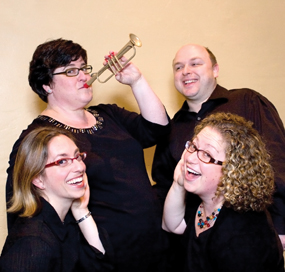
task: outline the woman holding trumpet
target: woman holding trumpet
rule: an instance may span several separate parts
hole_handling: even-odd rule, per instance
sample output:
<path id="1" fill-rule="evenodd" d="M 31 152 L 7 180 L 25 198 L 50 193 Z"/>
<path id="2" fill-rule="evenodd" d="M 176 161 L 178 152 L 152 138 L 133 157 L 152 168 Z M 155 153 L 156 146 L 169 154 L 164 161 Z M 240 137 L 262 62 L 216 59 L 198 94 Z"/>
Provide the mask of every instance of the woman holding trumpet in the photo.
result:
<path id="1" fill-rule="evenodd" d="M 38 46 L 30 63 L 29 82 L 31 87 L 47 105 L 46 109 L 24 130 L 15 144 L 10 157 L 7 186 L 7 200 L 11 198 L 12 188 L 12 172 L 18 148 L 23 138 L 34 129 L 44 126 L 55 126 L 64 128 L 72 132 L 78 143 L 79 149 L 87 152 L 86 164 L 90 190 L 89 208 L 97 224 L 107 230 L 115 252 L 115 271 L 126 272 L 138 272 L 163 271 L 165 241 L 163 232 L 161 228 L 161 216 L 158 202 L 150 184 L 144 162 L 143 149 L 152 146 L 162 137 L 169 132 L 168 117 L 162 104 L 138 69 L 131 62 L 115 76 L 118 81 L 130 86 L 140 109 L 140 114 L 128 111 L 113 104 L 93 106 L 84 109 L 93 97 L 92 87 L 86 87 L 92 68 L 87 62 L 87 53 L 80 45 L 68 40 L 59 39 L 47 42 Z M 8 215 L 8 227 L 12 226 L 14 219 Z M 125 63 L 126 59 L 122 57 L 120 62 Z"/>

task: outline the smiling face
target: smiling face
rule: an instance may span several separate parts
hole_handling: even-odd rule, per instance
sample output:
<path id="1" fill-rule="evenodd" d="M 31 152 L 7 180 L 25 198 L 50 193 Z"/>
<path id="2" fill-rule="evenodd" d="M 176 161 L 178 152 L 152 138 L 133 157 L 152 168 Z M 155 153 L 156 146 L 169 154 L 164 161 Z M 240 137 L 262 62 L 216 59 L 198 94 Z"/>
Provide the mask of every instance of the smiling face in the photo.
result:
<path id="1" fill-rule="evenodd" d="M 184 174 L 185 172 L 184 186 L 186 190 L 199 196 L 203 199 L 208 198 L 212 199 L 215 195 L 218 183 L 219 183 L 222 175 L 222 169 L 220 165 L 212 164 L 207 164 L 198 159 L 197 152 L 192 153 L 186 152 L 184 154 Z M 210 127 L 206 127 L 201 130 L 197 137 L 193 139 L 193 142 L 197 148 L 206 152 L 213 158 L 220 161 L 225 161 L 226 157 L 226 143 L 220 133 L 214 129 Z"/>
<path id="2" fill-rule="evenodd" d="M 87 184 L 84 178 L 83 179 L 86 168 L 84 162 L 74 159 L 72 163 L 63 167 L 59 166 L 47 167 L 42 175 L 34 180 L 32 183 L 40 189 L 44 198 L 57 210 L 57 207 L 69 207 L 74 199 L 77 199 L 83 196 Z M 77 156 L 79 152 L 78 148 L 71 139 L 64 135 L 60 135 L 51 139 L 48 145 L 48 158 L 46 164 L 65 158 L 73 158 Z"/>
<path id="3" fill-rule="evenodd" d="M 64 74 L 54 75 L 53 80 L 51 86 L 45 85 L 42 86 L 47 92 L 51 89 L 51 93 L 48 96 L 48 103 L 53 106 L 57 106 L 61 108 L 71 109 L 74 110 L 83 108 L 92 100 L 93 96 L 92 87 L 86 88 L 85 89 L 84 84 L 91 78 L 90 74 L 84 74 L 84 72 L 80 70 L 78 75 L 73 77 L 69 77 Z M 60 67 L 55 69 L 54 73 L 59 73 L 64 71 L 70 68 L 80 68 L 86 65 L 85 61 L 81 57 L 77 60 L 72 62 L 65 67 Z"/>
<path id="4" fill-rule="evenodd" d="M 215 88 L 216 86 L 216 78 L 218 77 L 219 69 L 218 64 L 212 64 L 209 54 L 205 48 L 199 45 L 190 44 L 182 47 L 177 53 L 173 61 L 174 83 L 177 90 L 188 100 L 190 100 L 200 104 L 207 100 Z"/>

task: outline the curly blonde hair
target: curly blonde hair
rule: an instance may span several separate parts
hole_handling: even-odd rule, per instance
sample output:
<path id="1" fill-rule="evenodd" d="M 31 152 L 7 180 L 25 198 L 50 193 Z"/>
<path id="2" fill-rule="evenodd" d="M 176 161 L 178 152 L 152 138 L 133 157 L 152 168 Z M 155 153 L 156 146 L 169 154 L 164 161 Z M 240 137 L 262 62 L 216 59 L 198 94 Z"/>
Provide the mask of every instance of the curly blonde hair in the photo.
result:
<path id="1" fill-rule="evenodd" d="M 238 211 L 246 211 L 250 210 L 257 211 L 264 211 L 272 202 L 272 197 L 274 190 L 274 175 L 273 170 L 269 162 L 271 157 L 266 150 L 265 145 L 257 131 L 252 127 L 252 123 L 237 115 L 229 113 L 214 113 L 203 120 L 200 124 L 195 127 L 194 134 L 194 139 L 204 127 L 211 127 L 221 134 L 227 144 L 226 153 L 226 159 L 223 164 L 222 169 L 222 176 L 217 188 L 216 195 L 218 197 L 222 195 L 225 199 L 224 205 Z"/>

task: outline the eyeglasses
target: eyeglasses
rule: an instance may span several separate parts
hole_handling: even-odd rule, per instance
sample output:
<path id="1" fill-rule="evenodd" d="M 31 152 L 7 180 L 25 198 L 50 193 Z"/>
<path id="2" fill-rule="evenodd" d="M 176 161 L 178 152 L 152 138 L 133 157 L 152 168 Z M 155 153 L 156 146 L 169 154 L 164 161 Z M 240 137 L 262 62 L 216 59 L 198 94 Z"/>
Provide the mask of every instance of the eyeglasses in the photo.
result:
<path id="1" fill-rule="evenodd" d="M 210 164 L 210 163 L 218 165 L 222 165 L 223 163 L 222 161 L 216 160 L 213 158 L 212 157 L 210 154 L 203 150 L 199 150 L 191 141 L 187 141 L 185 145 L 186 150 L 190 153 L 195 153 L 193 152 L 197 151 L 197 156 L 199 160 L 205 163 Z"/>
<path id="2" fill-rule="evenodd" d="M 57 166 L 64 167 L 73 163 L 74 160 L 76 160 L 80 162 L 81 161 L 85 160 L 85 159 L 87 155 L 87 153 L 85 152 L 81 152 L 83 153 L 79 153 L 76 157 L 72 158 L 63 158 L 53 162 L 45 165 L 45 169 L 46 168 L 53 166 Z"/>
<path id="3" fill-rule="evenodd" d="M 78 75 L 80 70 L 84 72 L 84 74 L 89 74 L 91 73 L 93 68 L 92 67 L 91 65 L 88 65 L 84 66 L 80 68 L 70 68 L 65 70 L 65 71 L 57 73 L 51 74 L 53 75 L 57 75 L 64 74 L 69 77 L 73 77 Z"/>

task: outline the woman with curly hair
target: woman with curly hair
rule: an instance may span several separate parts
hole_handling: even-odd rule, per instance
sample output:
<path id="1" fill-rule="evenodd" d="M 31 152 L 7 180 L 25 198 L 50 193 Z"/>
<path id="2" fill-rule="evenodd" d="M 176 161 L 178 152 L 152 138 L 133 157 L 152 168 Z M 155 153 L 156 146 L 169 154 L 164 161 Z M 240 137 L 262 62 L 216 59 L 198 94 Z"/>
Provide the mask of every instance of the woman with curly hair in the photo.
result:
<path id="1" fill-rule="evenodd" d="M 270 157 L 261 138 L 250 122 L 239 116 L 227 113 L 217 113 L 209 116 L 196 126 L 193 139 L 186 142 L 185 149 L 181 159 L 176 168 L 174 175 L 174 180 L 165 202 L 162 226 L 164 230 L 178 234 L 183 234 L 181 241 L 185 248 L 184 271 L 215 271 L 219 272 L 262 271 L 284 271 L 284 264 L 282 246 L 273 226 L 271 218 L 266 208 L 271 204 L 274 190 L 273 170 L 269 162 Z"/>

